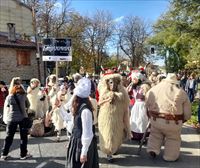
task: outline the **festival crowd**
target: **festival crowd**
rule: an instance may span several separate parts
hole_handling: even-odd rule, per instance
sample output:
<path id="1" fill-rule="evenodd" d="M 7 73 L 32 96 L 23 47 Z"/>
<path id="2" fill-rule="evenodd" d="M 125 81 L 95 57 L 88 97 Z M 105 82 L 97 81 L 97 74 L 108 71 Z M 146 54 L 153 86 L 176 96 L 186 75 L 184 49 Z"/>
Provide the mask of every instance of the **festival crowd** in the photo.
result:
<path id="1" fill-rule="evenodd" d="M 111 164 L 114 160 L 114 156 L 117 152 L 124 141 L 130 139 L 143 143 L 147 143 L 147 151 L 152 158 L 156 158 L 160 153 L 162 144 L 164 147 L 163 159 L 166 161 L 175 161 L 179 158 L 181 142 L 181 131 L 183 123 L 190 119 L 191 115 L 191 103 L 195 100 L 200 101 L 200 94 L 198 91 L 198 81 L 194 73 L 188 75 L 182 74 L 169 73 L 166 75 L 154 71 L 148 76 L 145 68 L 141 67 L 129 72 L 119 71 L 115 69 L 106 69 L 98 76 L 94 76 L 90 74 L 82 74 L 77 73 L 70 76 L 64 77 L 62 81 L 58 82 L 57 76 L 53 74 L 47 77 L 45 87 L 41 87 L 40 81 L 36 78 L 32 78 L 27 89 L 24 88 L 20 77 L 14 77 L 11 82 L 8 89 L 4 81 L 0 81 L 0 112 L 1 126 L 6 126 L 6 135 L 1 153 L 1 159 L 4 160 L 8 159 L 9 150 L 12 144 L 15 133 L 19 129 L 20 137 L 20 159 L 26 159 L 33 156 L 27 151 L 28 137 L 57 136 L 56 141 L 60 143 L 62 130 L 66 131 L 66 136 L 69 141 L 66 158 L 66 168 L 99 168 L 99 162 L 97 146 L 98 142 L 100 149 Z M 198 117 L 198 127 L 200 127 L 200 104 L 199 102 Z"/>

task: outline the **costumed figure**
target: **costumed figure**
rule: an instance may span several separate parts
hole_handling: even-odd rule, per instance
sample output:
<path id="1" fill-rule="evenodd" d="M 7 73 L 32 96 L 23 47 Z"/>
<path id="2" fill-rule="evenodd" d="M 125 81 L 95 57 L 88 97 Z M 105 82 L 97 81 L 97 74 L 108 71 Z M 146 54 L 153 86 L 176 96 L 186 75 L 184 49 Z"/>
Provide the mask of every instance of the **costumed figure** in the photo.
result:
<path id="1" fill-rule="evenodd" d="M 74 83 L 72 79 L 71 78 L 68 82 L 68 88 L 67 92 L 65 96 L 65 102 L 66 102 L 64 106 L 61 106 L 61 115 L 63 119 L 65 122 L 67 132 L 67 136 L 69 140 L 70 138 L 70 136 L 72 132 L 73 126 L 73 116 L 71 112 L 71 108 L 70 108 L 73 98 L 73 92 L 75 87 Z"/>
<path id="2" fill-rule="evenodd" d="M 57 97 L 55 100 L 52 110 L 52 115 L 51 119 L 54 126 L 55 126 L 55 130 L 57 133 L 57 139 L 58 143 L 60 141 L 61 129 L 65 128 L 64 121 L 62 118 L 61 113 L 61 106 L 63 106 L 66 102 L 65 103 L 65 98 L 66 90 L 64 89 L 62 89 L 58 92 Z"/>
<path id="3" fill-rule="evenodd" d="M 34 78 L 30 80 L 30 85 L 27 89 L 27 97 L 30 103 L 30 107 L 28 111 L 30 117 L 31 115 L 34 118 L 44 118 L 45 114 L 48 109 L 48 102 L 46 93 L 40 89 L 40 81 L 38 79 Z"/>
<path id="4" fill-rule="evenodd" d="M 157 83 L 158 81 L 157 74 L 158 76 L 157 72 L 154 71 L 154 73 L 153 71 L 149 77 L 150 82 L 151 80 L 151 87 L 155 86 Z"/>
<path id="5" fill-rule="evenodd" d="M 104 76 L 101 79 L 98 86 L 99 96 L 99 104 L 100 108 L 99 112 L 98 121 L 100 148 L 107 156 L 108 161 L 113 162 L 112 155 L 117 152 L 122 143 L 128 136 L 129 139 L 131 135 L 130 131 L 129 116 L 129 109 L 128 111 L 129 103 L 129 97 L 127 92 L 125 88 L 122 84 L 122 78 L 120 74 L 115 74 L 109 73 Z"/>
<path id="6" fill-rule="evenodd" d="M 74 74 L 72 75 L 74 82 L 75 88 L 78 82 L 82 77 L 79 73 Z"/>
<path id="7" fill-rule="evenodd" d="M 180 153 L 181 137 L 181 133 L 183 122 L 187 121 L 191 116 L 191 105 L 188 97 L 186 92 L 181 88 L 179 82 L 176 78 L 176 75 L 173 73 L 169 73 L 166 79 L 163 79 L 160 83 L 153 87 L 147 92 L 146 97 L 146 105 L 150 118 L 151 130 L 150 135 L 147 146 L 147 152 L 154 158 L 160 153 L 161 147 L 164 142 L 164 150 L 163 159 L 166 161 L 176 161 L 179 157 Z"/>
<path id="8" fill-rule="evenodd" d="M 96 99 L 95 98 L 93 93 L 91 93 L 89 99 L 92 104 L 93 108 L 94 108 L 93 111 L 93 124 L 96 125 L 97 125 L 98 120 L 97 117 L 97 110 L 98 104 Z"/>
<path id="9" fill-rule="evenodd" d="M 57 75 L 54 74 L 50 75 L 47 79 L 48 93 L 49 103 L 50 107 L 52 107 L 54 102 L 55 102 L 57 95 L 57 91 L 58 93 L 59 89 L 56 82 L 57 81 L 56 76 Z"/>
<path id="10" fill-rule="evenodd" d="M 148 84 L 144 84 L 142 83 L 144 78 L 142 74 L 140 72 L 136 71 L 134 72 L 132 72 L 131 78 L 132 80 L 131 87 L 127 88 L 129 89 L 128 91 L 129 93 L 132 92 L 132 96 L 134 99 L 134 104 L 131 110 L 130 119 L 130 124 L 133 137 L 132 139 L 135 140 L 141 140 L 143 136 L 143 134 L 147 128 L 148 122 L 147 110 L 145 104 L 145 96 L 146 92 L 150 89 L 150 86 Z"/>

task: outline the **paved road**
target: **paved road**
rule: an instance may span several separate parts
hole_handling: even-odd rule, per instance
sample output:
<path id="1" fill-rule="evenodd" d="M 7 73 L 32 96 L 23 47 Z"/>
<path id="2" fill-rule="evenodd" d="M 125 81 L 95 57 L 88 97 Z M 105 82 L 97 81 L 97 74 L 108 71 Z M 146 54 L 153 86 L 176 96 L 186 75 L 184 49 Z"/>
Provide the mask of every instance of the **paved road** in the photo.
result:
<path id="1" fill-rule="evenodd" d="M 138 147 L 137 142 L 129 141 L 123 144 L 117 155 L 114 156 L 114 163 L 108 164 L 104 154 L 99 151 L 100 159 L 100 168 L 130 168 L 134 167 L 139 168 L 200 168 L 200 134 L 197 134 L 195 129 L 185 126 L 184 127 L 182 133 L 182 143 L 181 154 L 180 159 L 176 162 L 167 162 L 163 161 L 162 157 L 162 153 L 154 161 L 149 157 L 146 152 L 146 146 L 144 146 L 142 150 L 140 155 L 137 155 Z M 31 137 L 29 140 L 29 144 L 28 149 L 33 156 L 34 157 L 27 160 L 19 160 L 19 135 L 17 132 L 9 155 L 12 156 L 6 161 L 0 161 L 0 168 L 14 168 L 12 167 L 21 168 L 64 168 L 66 151 L 68 140 L 67 142 L 65 134 L 62 137 L 61 142 L 57 143 L 55 137 L 45 137 L 35 138 Z M 2 149 L 3 141 L 5 136 L 5 132 L 1 130 L 0 135 L 0 146 Z"/>

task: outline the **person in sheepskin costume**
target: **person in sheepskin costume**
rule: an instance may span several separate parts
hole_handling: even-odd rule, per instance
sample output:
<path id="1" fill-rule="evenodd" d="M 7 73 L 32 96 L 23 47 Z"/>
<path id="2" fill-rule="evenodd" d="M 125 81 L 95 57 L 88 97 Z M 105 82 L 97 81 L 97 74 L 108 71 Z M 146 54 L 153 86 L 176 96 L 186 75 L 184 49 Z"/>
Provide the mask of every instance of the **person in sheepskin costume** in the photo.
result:
<path id="1" fill-rule="evenodd" d="M 98 118 L 99 138 L 100 144 L 100 148 L 107 156 L 108 161 L 111 162 L 113 161 L 112 156 L 113 154 L 117 152 L 117 151 L 121 145 L 124 139 L 129 138 L 130 138 L 131 134 L 130 132 L 129 117 L 129 109 L 128 111 L 129 103 L 129 98 L 128 94 L 126 90 L 122 84 L 122 78 L 120 74 L 114 74 L 108 73 L 110 74 L 105 75 L 102 77 L 98 86 L 99 94 L 99 101 L 100 109 Z"/>
<path id="2" fill-rule="evenodd" d="M 56 83 L 57 79 L 55 74 L 53 74 L 49 76 L 48 75 L 47 80 L 48 91 L 49 103 L 49 104 L 51 108 L 56 100 L 58 91 L 59 91 L 59 88 Z"/>
<path id="3" fill-rule="evenodd" d="M 44 117 L 46 112 L 48 109 L 48 104 L 47 95 L 41 90 L 40 89 L 40 81 L 38 79 L 34 78 L 30 80 L 30 85 L 27 89 L 27 97 L 30 103 L 30 107 L 28 113 L 30 113 L 34 115 L 34 118 L 42 118 Z"/>
<path id="4" fill-rule="evenodd" d="M 65 127 L 64 125 L 64 121 L 61 116 L 61 107 L 63 104 L 65 100 L 63 98 L 64 96 L 62 95 L 66 93 L 64 92 L 66 91 L 60 90 L 57 95 L 57 99 L 56 97 L 52 110 L 52 115 L 51 119 L 54 126 L 55 126 L 55 130 L 57 133 L 57 140 L 55 141 L 59 142 L 60 140 L 61 130 Z"/>

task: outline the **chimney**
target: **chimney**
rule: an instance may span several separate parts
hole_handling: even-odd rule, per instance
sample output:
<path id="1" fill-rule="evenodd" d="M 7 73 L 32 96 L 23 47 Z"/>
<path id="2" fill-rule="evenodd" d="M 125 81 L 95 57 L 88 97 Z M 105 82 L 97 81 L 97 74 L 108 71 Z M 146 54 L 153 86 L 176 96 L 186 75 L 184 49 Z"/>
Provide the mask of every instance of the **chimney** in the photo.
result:
<path id="1" fill-rule="evenodd" d="M 8 33 L 8 40 L 12 42 L 16 42 L 16 37 L 15 28 L 15 24 L 13 23 L 7 23 Z"/>

